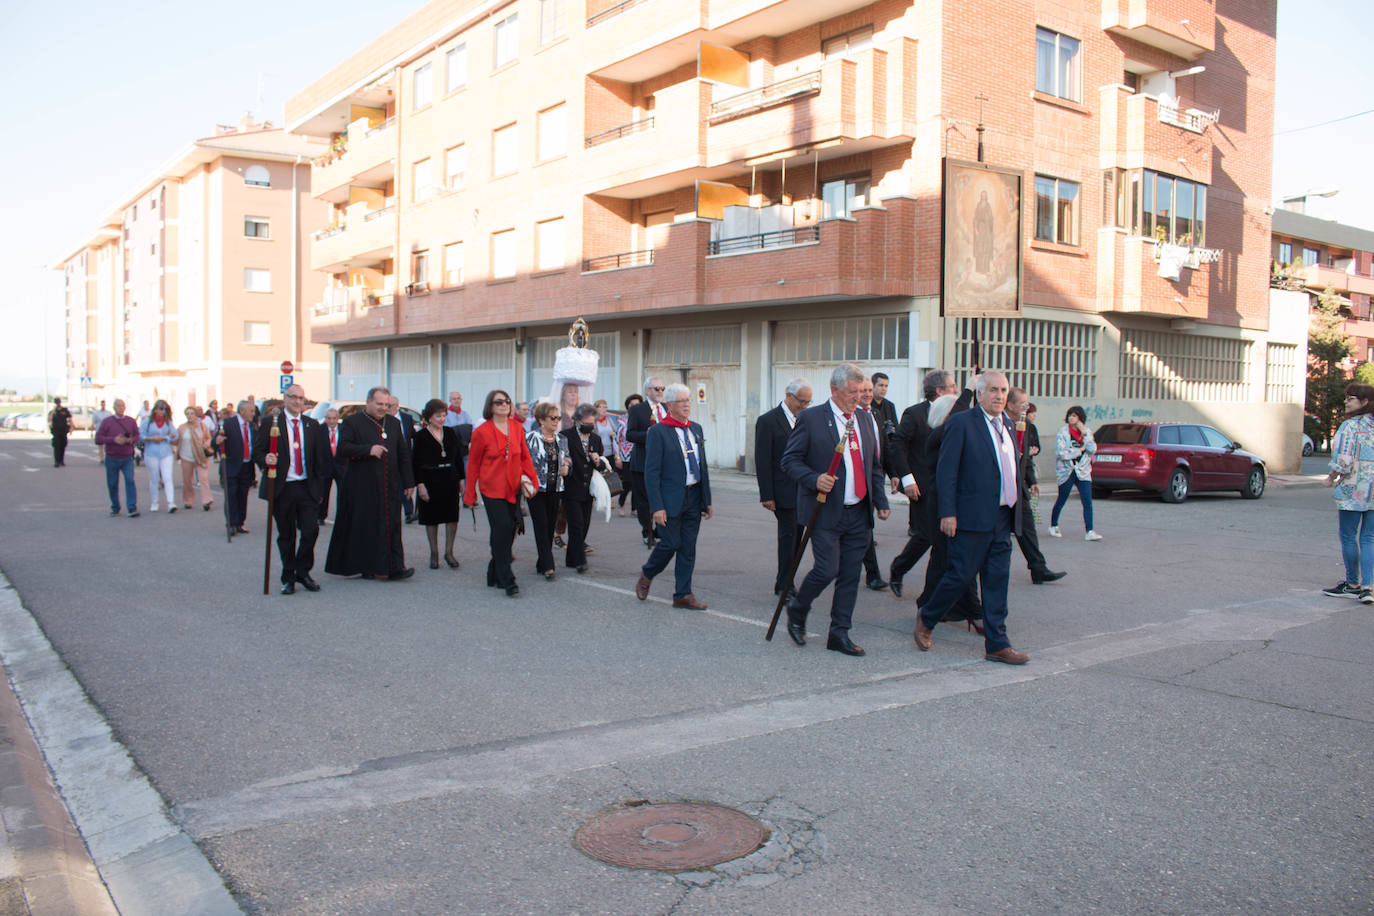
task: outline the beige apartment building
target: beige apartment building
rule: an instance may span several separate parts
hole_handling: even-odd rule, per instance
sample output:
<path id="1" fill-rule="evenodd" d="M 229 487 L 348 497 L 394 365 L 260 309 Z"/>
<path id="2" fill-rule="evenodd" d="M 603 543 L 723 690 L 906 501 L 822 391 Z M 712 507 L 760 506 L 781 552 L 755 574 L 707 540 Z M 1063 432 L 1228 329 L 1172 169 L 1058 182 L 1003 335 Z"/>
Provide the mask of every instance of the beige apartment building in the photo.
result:
<path id="1" fill-rule="evenodd" d="M 312 161 L 325 147 L 319 142 L 246 120 L 241 125 L 220 127 L 213 136 L 193 141 L 119 202 L 85 242 L 62 258 L 67 323 L 67 390 L 73 403 L 92 405 L 122 397 L 133 413 L 143 400 L 166 399 L 178 413 L 188 404 L 225 403 L 253 394 L 259 398 L 278 396 L 281 362 L 292 361 L 296 377 L 313 397 L 323 397 L 327 388 L 328 348 L 309 339 L 309 311 L 328 281 L 308 265 L 309 234 L 327 221 L 328 205 L 311 196 Z"/>
<path id="2" fill-rule="evenodd" d="M 359 50 L 286 103 L 287 130 L 330 145 L 313 165 L 312 193 L 334 210 L 312 242 L 309 265 L 329 280 L 310 317 L 310 340 L 331 345 L 333 394 L 352 398 L 382 380 L 410 405 L 457 388 L 473 403 L 498 384 L 523 399 L 547 394 L 553 355 L 573 318 L 586 317 L 602 364 L 596 392 L 616 404 L 650 373 L 689 383 L 717 465 L 750 468 L 753 419 L 776 403 L 791 376 L 809 376 L 823 397 L 826 374 L 842 359 L 889 373 L 899 409 L 920 398 L 920 376 L 934 366 L 969 372 L 977 338 L 983 366 L 1005 368 L 1039 405 L 1042 425 L 1054 429 L 1070 404 L 1083 404 L 1093 424 L 1115 419 L 1191 420 L 1215 425 L 1282 469 L 1297 464 L 1306 324 L 1301 308 L 1268 298 L 1275 21 L 1274 0 L 1097 0 L 1008 4 L 980 0 L 710 0 L 686 5 L 668 0 L 435 0 Z"/>

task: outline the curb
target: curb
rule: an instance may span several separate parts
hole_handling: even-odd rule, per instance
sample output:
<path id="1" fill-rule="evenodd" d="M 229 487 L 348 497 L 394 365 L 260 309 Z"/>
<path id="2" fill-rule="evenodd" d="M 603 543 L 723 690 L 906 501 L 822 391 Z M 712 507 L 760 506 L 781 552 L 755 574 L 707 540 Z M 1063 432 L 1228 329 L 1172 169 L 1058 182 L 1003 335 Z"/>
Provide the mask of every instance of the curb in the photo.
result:
<path id="1" fill-rule="evenodd" d="M 42 632 L 6 577 L 0 574 L 0 658 L 8 670 L 11 685 L 68 811 L 118 911 L 127 916 L 181 916 L 188 913 L 230 916 L 243 913 L 208 860 L 185 832 L 169 818 L 164 802 L 139 769 Z"/>

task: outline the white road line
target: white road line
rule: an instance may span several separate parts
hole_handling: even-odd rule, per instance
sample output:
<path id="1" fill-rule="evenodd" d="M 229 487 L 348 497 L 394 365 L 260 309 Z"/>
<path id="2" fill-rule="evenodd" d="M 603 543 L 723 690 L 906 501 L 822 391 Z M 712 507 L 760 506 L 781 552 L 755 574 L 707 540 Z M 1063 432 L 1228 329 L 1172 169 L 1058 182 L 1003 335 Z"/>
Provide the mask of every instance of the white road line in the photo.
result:
<path id="1" fill-rule="evenodd" d="M 677 609 L 716 617 L 767 629 L 768 622 L 752 618 L 709 609 L 702 611 L 691 611 L 687 609 Z M 636 596 L 633 590 L 585 579 L 580 577 L 570 580 L 579 584 L 629 596 Z M 673 602 L 669 599 L 650 595 L 645 601 L 663 604 L 671 606 Z M 809 636 L 819 636 L 814 633 L 808 633 Z"/>
<path id="2" fill-rule="evenodd" d="M 52 453 L 33 450 L 26 450 L 24 453 L 33 458 L 52 460 Z"/>

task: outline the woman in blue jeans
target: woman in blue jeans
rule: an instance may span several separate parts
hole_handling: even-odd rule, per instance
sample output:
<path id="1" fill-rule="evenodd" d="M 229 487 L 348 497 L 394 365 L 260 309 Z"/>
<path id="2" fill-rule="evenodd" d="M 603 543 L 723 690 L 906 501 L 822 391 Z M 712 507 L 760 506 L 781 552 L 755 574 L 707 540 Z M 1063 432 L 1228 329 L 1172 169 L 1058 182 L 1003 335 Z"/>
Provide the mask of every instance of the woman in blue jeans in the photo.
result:
<path id="1" fill-rule="evenodd" d="M 1082 407 L 1075 405 L 1068 409 L 1065 419 L 1067 424 L 1056 435 L 1056 457 L 1055 470 L 1058 487 L 1058 495 L 1052 509 L 1051 522 L 1047 532 L 1053 537 L 1061 537 L 1059 518 L 1071 492 L 1077 487 L 1082 505 L 1087 541 L 1097 541 L 1103 538 L 1094 531 L 1091 489 L 1091 460 L 1097 449 L 1092 433 L 1086 423 L 1086 413 Z"/>
<path id="2" fill-rule="evenodd" d="M 1374 604 L 1374 502 L 1374 386 L 1357 383 L 1347 386 L 1344 404 L 1347 418 L 1340 426 L 1332 442 L 1330 471 L 1324 483 L 1331 488 L 1338 507 L 1339 531 L 1345 577 L 1339 584 L 1322 591 L 1329 596 L 1358 598 L 1363 604 Z"/>

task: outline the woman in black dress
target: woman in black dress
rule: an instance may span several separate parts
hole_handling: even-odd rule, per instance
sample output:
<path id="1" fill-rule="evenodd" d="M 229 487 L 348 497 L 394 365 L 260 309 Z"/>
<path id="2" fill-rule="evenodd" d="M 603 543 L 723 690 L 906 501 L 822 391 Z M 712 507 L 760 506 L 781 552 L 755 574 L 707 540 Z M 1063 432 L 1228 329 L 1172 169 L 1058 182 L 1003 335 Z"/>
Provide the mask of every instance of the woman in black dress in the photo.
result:
<path id="1" fill-rule="evenodd" d="M 581 573 L 586 573 L 586 538 L 590 525 L 593 500 L 590 489 L 592 475 L 603 466 L 602 443 L 595 431 L 595 408 L 590 404 L 582 404 L 575 409 L 573 427 L 560 432 L 560 436 L 565 440 L 571 467 L 564 481 L 563 505 L 567 523 L 567 540 L 566 565 Z"/>
<path id="2" fill-rule="evenodd" d="M 422 411 L 423 427 L 414 436 L 412 456 L 420 525 L 424 525 L 430 548 L 430 569 L 439 569 L 438 525 L 445 524 L 445 560 L 451 569 L 460 565 L 453 552 L 459 517 L 459 487 L 465 455 L 463 444 L 455 429 L 446 427 L 447 404 L 439 399 L 431 399 Z"/>
<path id="3" fill-rule="evenodd" d="M 565 479 L 571 465 L 565 439 L 558 434 L 562 418 L 560 407 L 547 399 L 537 404 L 534 410 L 536 428 L 527 434 L 526 440 L 537 475 L 538 491 L 527 499 L 537 551 L 536 571 L 551 582 L 555 577 L 555 563 L 552 552 L 554 529 Z"/>

